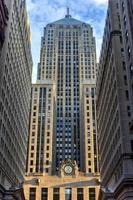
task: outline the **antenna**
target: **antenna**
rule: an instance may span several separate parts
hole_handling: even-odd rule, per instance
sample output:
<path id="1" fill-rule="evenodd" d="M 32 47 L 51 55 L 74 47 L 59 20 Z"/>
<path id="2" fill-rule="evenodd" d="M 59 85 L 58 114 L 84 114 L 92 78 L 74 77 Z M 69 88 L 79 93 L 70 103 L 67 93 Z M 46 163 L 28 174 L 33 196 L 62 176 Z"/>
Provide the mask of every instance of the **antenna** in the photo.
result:
<path id="1" fill-rule="evenodd" d="M 69 12 L 69 7 L 67 7 L 67 13 L 65 17 L 67 18 L 71 18 L 71 16 Z"/>
<path id="2" fill-rule="evenodd" d="M 69 16 L 69 7 L 67 7 L 67 16 Z"/>

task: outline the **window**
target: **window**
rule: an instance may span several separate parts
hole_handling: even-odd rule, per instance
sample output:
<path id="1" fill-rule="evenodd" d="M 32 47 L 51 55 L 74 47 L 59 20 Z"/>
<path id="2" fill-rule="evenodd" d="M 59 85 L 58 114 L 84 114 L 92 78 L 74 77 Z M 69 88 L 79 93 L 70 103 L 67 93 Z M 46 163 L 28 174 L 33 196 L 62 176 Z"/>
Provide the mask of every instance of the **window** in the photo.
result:
<path id="1" fill-rule="evenodd" d="M 128 48 L 128 55 L 129 59 L 131 55 L 131 50 L 129 46 Z"/>
<path id="2" fill-rule="evenodd" d="M 50 136 L 50 132 L 47 132 L 47 136 Z"/>
<path id="3" fill-rule="evenodd" d="M 46 149 L 49 150 L 49 146 L 48 145 Z"/>
<path id="4" fill-rule="evenodd" d="M 129 100 L 129 95 L 128 90 L 124 91 L 126 92 L 126 99 Z"/>
<path id="5" fill-rule="evenodd" d="M 48 188 L 42 188 L 41 193 L 41 200 L 47 200 L 48 198 Z"/>
<path id="6" fill-rule="evenodd" d="M 49 165 L 49 160 L 46 160 L 46 165 Z"/>
<path id="7" fill-rule="evenodd" d="M 91 158 L 91 153 L 88 153 L 88 158 Z"/>
<path id="8" fill-rule="evenodd" d="M 96 195 L 95 194 L 95 188 L 89 188 L 89 200 L 95 200 Z"/>
<path id="9" fill-rule="evenodd" d="M 47 174 L 49 171 L 49 169 L 47 168 L 45 170 Z"/>
<path id="10" fill-rule="evenodd" d="M 130 65 L 130 71 L 132 77 L 133 75 L 133 65 Z"/>
<path id="11" fill-rule="evenodd" d="M 36 116 L 36 112 L 33 112 L 33 116 Z"/>
<path id="12" fill-rule="evenodd" d="M 29 200 L 36 200 L 36 188 L 30 188 L 30 193 Z"/>
<path id="13" fill-rule="evenodd" d="M 70 188 L 66 188 L 65 191 L 65 200 L 72 200 L 72 189 Z"/>
<path id="14" fill-rule="evenodd" d="M 32 136 L 35 136 L 35 132 L 32 132 Z"/>
<path id="15" fill-rule="evenodd" d="M 133 153 L 133 140 L 131 140 L 131 149 Z"/>
<path id="16" fill-rule="evenodd" d="M 126 17 L 125 15 L 124 18 L 124 24 L 126 27 L 126 21 L 127 23 Z"/>
<path id="17" fill-rule="evenodd" d="M 33 171 L 33 168 L 30 168 L 30 173 L 34 172 Z"/>
<path id="18" fill-rule="evenodd" d="M 89 116 L 89 112 L 87 112 L 87 116 Z"/>
<path id="19" fill-rule="evenodd" d="M 33 165 L 33 160 L 31 160 L 30 163 L 30 165 Z"/>
<path id="20" fill-rule="evenodd" d="M 91 168 L 88 169 L 89 173 L 91 173 Z"/>
<path id="21" fill-rule="evenodd" d="M 83 200 L 84 199 L 83 196 L 83 188 L 77 188 L 77 200 Z"/>
<path id="22" fill-rule="evenodd" d="M 31 153 L 31 157 L 33 158 L 34 157 L 34 153 Z"/>
<path id="23" fill-rule="evenodd" d="M 59 200 L 60 198 L 60 189 L 58 188 L 53 188 L 53 200 Z"/>
<path id="24" fill-rule="evenodd" d="M 88 164 L 89 165 L 91 165 L 91 161 L 89 159 Z"/>
<path id="25" fill-rule="evenodd" d="M 125 35 L 127 42 L 128 40 L 128 31 L 126 31 Z"/>
<path id="26" fill-rule="evenodd" d="M 34 146 L 31 146 L 31 150 L 34 150 Z"/>

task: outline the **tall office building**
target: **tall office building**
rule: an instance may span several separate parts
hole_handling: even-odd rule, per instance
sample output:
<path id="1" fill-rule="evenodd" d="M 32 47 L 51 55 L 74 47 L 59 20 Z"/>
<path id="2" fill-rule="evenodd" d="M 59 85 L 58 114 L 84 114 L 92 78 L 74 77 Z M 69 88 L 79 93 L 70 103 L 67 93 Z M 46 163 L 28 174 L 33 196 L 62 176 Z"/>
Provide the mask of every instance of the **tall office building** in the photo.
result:
<path id="1" fill-rule="evenodd" d="M 15 0 L 1 0 L 0 3 L 0 199 L 16 199 L 17 196 L 19 199 L 23 198 L 22 187 L 22 183 L 24 179 L 25 167 L 27 145 L 28 135 L 28 126 L 30 103 L 31 79 L 32 63 L 30 47 L 30 33 L 29 26 L 27 22 L 27 17 L 25 5 L 25 1 Z"/>
<path id="2" fill-rule="evenodd" d="M 131 113 L 130 128 L 133 130 L 133 95 L 133 52 L 132 54 L 133 50 L 133 11 L 132 13 L 133 7 L 133 0 L 131 0 L 125 1 L 127 0 L 120 1 L 120 0 L 118 1 L 119 5 L 120 18 L 121 24 L 122 34 L 123 42 L 124 54 L 126 67 L 127 73 L 127 79 L 129 88 L 130 98 L 131 99 L 129 99 L 131 103 L 130 104 Z"/>
<path id="3" fill-rule="evenodd" d="M 29 141 L 27 168 L 27 173 L 25 185 L 25 192 L 26 198 L 31 200 L 40 199 L 55 199 L 71 199 L 75 200 L 78 199 L 88 199 L 93 200 L 98 198 L 98 168 L 97 147 L 96 114 L 95 104 L 96 96 L 95 90 L 96 70 L 96 52 L 95 39 L 93 35 L 93 31 L 90 25 L 72 18 L 69 13 L 69 8 L 65 17 L 65 18 L 49 24 L 44 28 L 44 34 L 41 41 L 40 63 L 38 64 L 37 83 L 32 85 L 31 110 Z"/>
<path id="4" fill-rule="evenodd" d="M 4 0 L 1 0 L 0 3 L 0 51 L 2 47 L 5 39 L 5 28 L 7 24 L 8 16 L 8 10 L 4 2 Z"/>
<path id="5" fill-rule="evenodd" d="M 99 199 L 115 199 L 119 200 L 128 199 L 133 199 L 133 145 L 132 122 L 132 81 L 133 69 L 132 60 L 133 56 L 132 51 L 133 40 L 132 35 L 132 29 L 133 21 L 131 21 L 132 13 L 131 11 L 133 7 L 132 1 L 121 0 L 109 0 L 109 4 L 108 9 L 104 34 L 102 48 L 99 66 L 97 85 L 97 116 L 98 132 L 99 154 L 100 162 L 101 184 L 101 194 Z"/>

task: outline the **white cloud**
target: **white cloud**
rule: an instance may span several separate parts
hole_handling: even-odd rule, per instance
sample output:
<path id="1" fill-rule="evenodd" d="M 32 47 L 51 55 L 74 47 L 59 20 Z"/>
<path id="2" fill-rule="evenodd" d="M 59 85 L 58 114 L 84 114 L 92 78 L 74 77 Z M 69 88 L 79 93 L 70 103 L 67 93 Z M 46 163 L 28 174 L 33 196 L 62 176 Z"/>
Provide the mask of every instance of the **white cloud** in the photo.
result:
<path id="1" fill-rule="evenodd" d="M 108 2 L 108 0 L 92 0 L 97 4 L 107 4 Z"/>

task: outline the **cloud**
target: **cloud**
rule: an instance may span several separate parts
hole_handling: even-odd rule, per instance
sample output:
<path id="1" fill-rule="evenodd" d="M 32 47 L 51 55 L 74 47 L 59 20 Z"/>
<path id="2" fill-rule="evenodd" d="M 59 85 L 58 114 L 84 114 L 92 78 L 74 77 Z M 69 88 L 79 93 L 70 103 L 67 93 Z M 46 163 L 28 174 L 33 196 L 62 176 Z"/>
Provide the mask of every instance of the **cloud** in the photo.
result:
<path id="1" fill-rule="evenodd" d="M 97 51 L 98 58 L 99 56 L 103 32 L 107 6 L 107 0 L 85 0 L 87 1 L 81 0 L 49 0 L 27 0 L 27 8 L 30 20 L 31 27 L 32 41 L 32 51 L 34 67 L 33 68 L 33 82 L 37 81 L 36 80 L 36 77 L 37 65 L 39 61 L 40 57 L 40 43 L 41 37 L 43 33 L 43 29 L 46 25 L 48 23 L 55 21 L 64 17 L 66 13 L 66 8 L 68 5 L 70 9 L 70 13 L 73 17 L 86 22 L 90 24 L 93 28 L 95 37 L 96 37 Z"/>
<path id="2" fill-rule="evenodd" d="M 100 4 L 107 4 L 108 0 L 94 0 L 95 3 L 99 5 Z"/>

